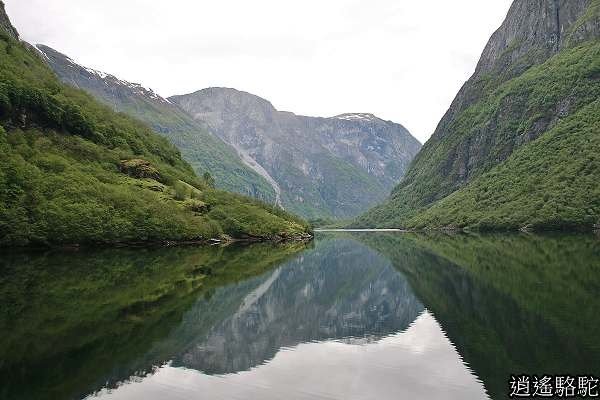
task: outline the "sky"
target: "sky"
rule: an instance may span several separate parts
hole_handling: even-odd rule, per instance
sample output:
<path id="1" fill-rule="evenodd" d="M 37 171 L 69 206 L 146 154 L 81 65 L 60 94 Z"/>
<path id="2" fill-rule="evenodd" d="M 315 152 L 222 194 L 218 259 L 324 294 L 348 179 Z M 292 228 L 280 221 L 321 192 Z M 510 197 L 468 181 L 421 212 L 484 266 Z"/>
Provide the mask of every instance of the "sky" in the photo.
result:
<path id="1" fill-rule="evenodd" d="M 258 95 L 271 101 L 277 109 L 303 115 L 327 117 L 349 112 L 364 112 L 405 125 L 422 143 L 428 139 L 459 89 L 470 76 L 489 37 L 502 23 L 512 0 L 306 0 L 298 1 L 266 0 L 101 0 L 4 0 L 9 16 L 25 41 L 47 45 L 66 54 L 81 64 L 151 88 L 164 97 L 192 92 L 208 87 L 231 87 Z"/>

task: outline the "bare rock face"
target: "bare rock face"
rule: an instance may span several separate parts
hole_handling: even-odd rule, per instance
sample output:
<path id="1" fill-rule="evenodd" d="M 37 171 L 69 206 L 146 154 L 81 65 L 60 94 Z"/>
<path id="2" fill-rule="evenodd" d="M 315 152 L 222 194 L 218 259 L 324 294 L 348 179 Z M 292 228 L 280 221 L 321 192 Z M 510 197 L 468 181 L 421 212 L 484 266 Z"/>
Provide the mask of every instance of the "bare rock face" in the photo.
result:
<path id="1" fill-rule="evenodd" d="M 19 35 L 17 31 L 13 26 L 5 11 L 5 7 L 4 3 L 0 0 L 0 30 L 7 33 L 7 34 L 15 39 L 19 40 Z"/>
<path id="2" fill-rule="evenodd" d="M 535 48 L 534 60 L 538 63 L 543 61 L 561 49 L 568 43 L 573 26 L 588 7 L 590 0 L 520 0 L 513 3 L 509 11 L 505 22 L 492 36 L 482 54 L 475 75 L 478 75 L 496 70 L 505 70 L 514 62 Z M 593 26 L 584 23 L 577 29 L 578 33 L 573 40 L 580 41 L 591 35 L 594 30 Z"/>
<path id="3" fill-rule="evenodd" d="M 592 0 L 515 0 L 511 6 L 505 20 L 498 30 L 492 35 L 483 52 L 473 75 L 460 90 L 447 112 L 440 122 L 432 137 L 433 141 L 439 140 L 455 130 L 452 125 L 463 111 L 486 95 L 491 86 L 496 87 L 520 75 L 533 66 L 541 64 L 568 46 L 573 46 L 582 41 L 600 37 L 600 20 L 596 17 L 585 18 L 592 5 Z M 456 150 L 456 161 L 462 168 L 457 175 L 460 184 L 469 180 L 487 162 L 496 143 L 495 136 L 501 121 L 517 117 L 524 109 L 521 99 L 507 97 L 503 100 L 495 117 L 490 119 L 488 124 L 478 130 L 471 140 L 462 142 Z M 519 146 L 535 139 L 558 120 L 552 116 L 559 114 L 563 117 L 568 116 L 568 104 L 572 99 L 562 98 L 555 105 L 557 112 L 540 119 L 522 136 L 514 129 L 510 138 L 504 145 L 506 151 L 492 155 L 502 162 Z"/>
<path id="4" fill-rule="evenodd" d="M 223 140 L 237 149 L 242 157 L 262 171 L 263 176 L 277 187 L 283 206 L 308 218 L 323 217 L 350 217 L 358 214 L 386 197 L 392 187 L 400 180 L 412 159 L 420 148 L 420 144 L 402 125 L 381 119 L 366 113 L 345 114 L 330 118 L 307 117 L 276 110 L 270 102 L 255 95 L 228 88 L 208 88 L 192 94 L 169 98 L 198 121 L 203 121 Z"/>

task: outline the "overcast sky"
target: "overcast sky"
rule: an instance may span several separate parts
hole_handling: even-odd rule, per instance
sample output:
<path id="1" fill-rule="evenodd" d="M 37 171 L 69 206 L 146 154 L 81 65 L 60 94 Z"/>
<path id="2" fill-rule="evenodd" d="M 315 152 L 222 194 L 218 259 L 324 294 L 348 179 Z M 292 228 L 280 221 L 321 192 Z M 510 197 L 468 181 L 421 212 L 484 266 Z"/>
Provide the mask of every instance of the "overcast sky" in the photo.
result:
<path id="1" fill-rule="evenodd" d="M 213 86 L 231 87 L 253 93 L 270 100 L 277 109 L 312 116 L 331 116 L 347 112 L 369 112 L 405 125 L 422 143 L 430 136 L 461 85 L 472 74 L 479 56 L 489 37 L 504 19 L 512 0 L 310 0 L 294 1 L 272 0 L 101 0 L 4 0 L 10 17 L 24 40 L 48 45 L 68 55 L 79 63 L 149 87 L 165 97 L 176 94 L 182 94 Z"/>

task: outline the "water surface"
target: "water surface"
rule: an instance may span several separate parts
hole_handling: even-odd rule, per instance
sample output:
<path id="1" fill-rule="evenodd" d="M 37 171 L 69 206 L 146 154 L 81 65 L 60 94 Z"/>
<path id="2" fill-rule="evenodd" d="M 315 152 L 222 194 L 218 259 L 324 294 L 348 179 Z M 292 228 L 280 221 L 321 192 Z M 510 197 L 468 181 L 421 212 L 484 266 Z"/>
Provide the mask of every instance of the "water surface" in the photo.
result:
<path id="1" fill-rule="evenodd" d="M 600 240 L 593 235 L 483 235 L 427 236 L 395 232 L 321 232 L 310 246 L 300 244 L 142 250 L 133 249 L 2 255 L 0 266 L 1 328 L 3 335 L 0 347 L 0 397 L 8 399 L 484 399 L 506 399 L 510 374 L 531 373 L 598 374 L 600 355 L 600 324 L 596 315 L 600 305 Z"/>

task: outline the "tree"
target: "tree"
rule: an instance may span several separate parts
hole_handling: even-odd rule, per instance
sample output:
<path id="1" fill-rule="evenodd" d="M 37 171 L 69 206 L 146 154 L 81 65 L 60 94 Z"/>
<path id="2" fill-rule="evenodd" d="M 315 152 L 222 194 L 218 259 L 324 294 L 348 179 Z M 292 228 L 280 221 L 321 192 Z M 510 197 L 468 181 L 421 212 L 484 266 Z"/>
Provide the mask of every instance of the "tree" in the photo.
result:
<path id="1" fill-rule="evenodd" d="M 203 174 L 203 178 L 207 185 L 211 188 L 215 188 L 215 180 L 209 172 L 208 171 Z"/>

